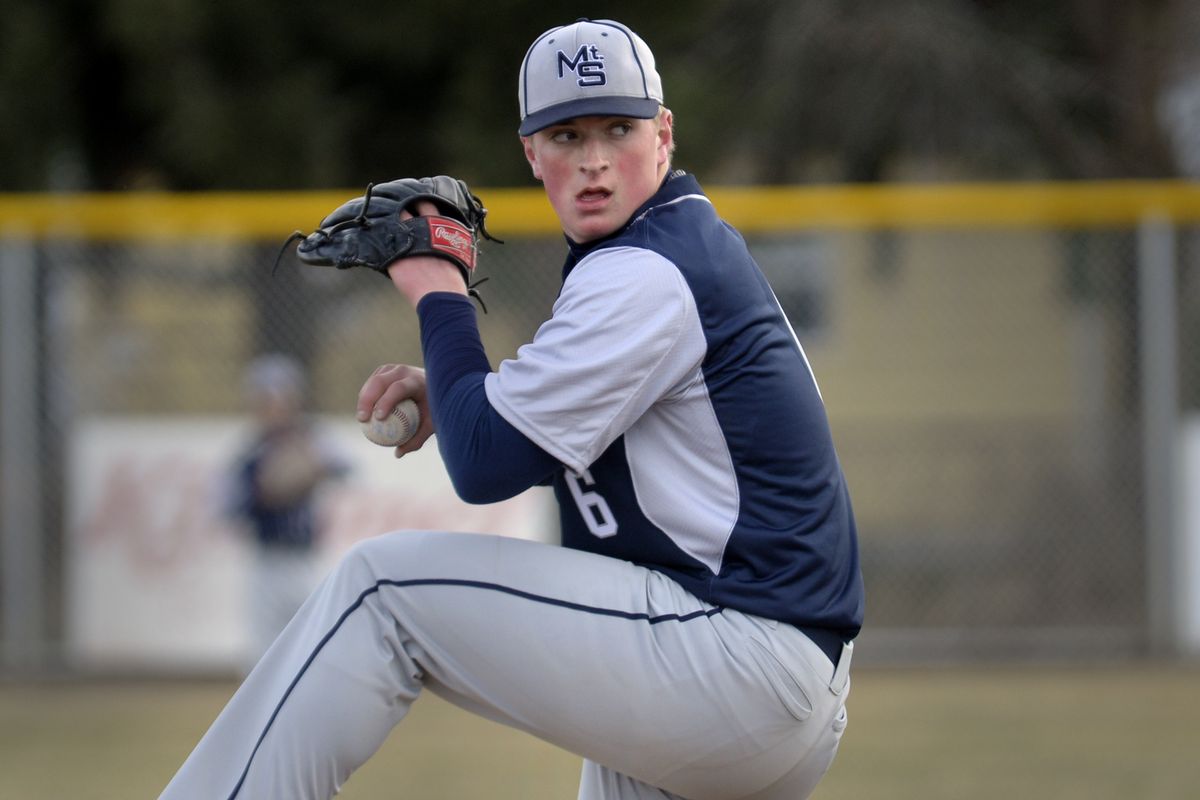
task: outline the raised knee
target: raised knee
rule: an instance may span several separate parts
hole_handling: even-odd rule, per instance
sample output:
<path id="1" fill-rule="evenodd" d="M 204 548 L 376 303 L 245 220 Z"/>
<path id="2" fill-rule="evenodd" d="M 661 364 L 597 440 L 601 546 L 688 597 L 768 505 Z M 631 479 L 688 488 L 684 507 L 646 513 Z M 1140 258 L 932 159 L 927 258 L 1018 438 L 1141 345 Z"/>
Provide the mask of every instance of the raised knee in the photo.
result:
<path id="1" fill-rule="evenodd" d="M 419 562 L 415 554 L 429 537 L 431 532 L 416 530 L 400 530 L 371 537 L 358 541 L 344 553 L 339 562 L 338 569 L 356 572 L 364 570 L 377 577 L 398 577 L 394 574 L 397 569 Z"/>

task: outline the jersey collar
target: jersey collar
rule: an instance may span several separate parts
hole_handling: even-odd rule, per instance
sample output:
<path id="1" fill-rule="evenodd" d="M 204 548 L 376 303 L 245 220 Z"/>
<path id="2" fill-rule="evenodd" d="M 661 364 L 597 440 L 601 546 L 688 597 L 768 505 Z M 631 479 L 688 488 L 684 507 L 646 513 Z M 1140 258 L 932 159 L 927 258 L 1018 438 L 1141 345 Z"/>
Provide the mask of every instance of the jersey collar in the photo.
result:
<path id="1" fill-rule="evenodd" d="M 574 242 L 569 236 L 565 236 L 569 251 L 563 274 L 564 280 L 576 262 L 592 251 L 625 234 L 629 228 L 655 208 L 671 203 L 683 196 L 691 194 L 703 194 L 701 187 L 695 177 L 682 170 L 671 170 L 666 176 L 656 193 L 636 210 L 622 227 L 607 236 L 584 243 Z"/>

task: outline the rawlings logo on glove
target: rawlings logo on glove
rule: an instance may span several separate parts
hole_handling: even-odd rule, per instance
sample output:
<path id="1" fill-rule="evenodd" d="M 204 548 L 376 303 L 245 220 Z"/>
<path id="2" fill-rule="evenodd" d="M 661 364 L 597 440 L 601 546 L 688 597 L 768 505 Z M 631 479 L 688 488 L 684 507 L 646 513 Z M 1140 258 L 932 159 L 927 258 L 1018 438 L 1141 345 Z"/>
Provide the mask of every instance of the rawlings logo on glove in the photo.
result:
<path id="1" fill-rule="evenodd" d="M 476 243 L 471 231 L 452 219 L 441 217 L 424 217 L 428 221 L 431 237 L 431 246 L 440 253 L 447 255 L 451 260 L 461 264 L 467 264 L 469 270 L 474 268 L 476 253 Z"/>
<path id="2" fill-rule="evenodd" d="M 471 296 L 480 299 L 470 279 L 475 267 L 479 236 L 498 242 L 483 226 L 487 210 L 463 181 L 445 175 L 418 179 L 408 178 L 368 186 L 364 195 L 347 202 L 328 215 L 314 232 L 306 236 L 298 231 L 289 238 L 283 247 L 300 238 L 296 253 L 305 263 L 342 269 L 366 267 L 387 276 L 389 266 L 399 259 L 414 256 L 434 256 L 448 260 L 458 266 Z M 439 216 L 417 216 L 416 203 L 427 199 L 438 209 Z M 414 216 L 402 220 L 400 215 L 405 209 Z"/>

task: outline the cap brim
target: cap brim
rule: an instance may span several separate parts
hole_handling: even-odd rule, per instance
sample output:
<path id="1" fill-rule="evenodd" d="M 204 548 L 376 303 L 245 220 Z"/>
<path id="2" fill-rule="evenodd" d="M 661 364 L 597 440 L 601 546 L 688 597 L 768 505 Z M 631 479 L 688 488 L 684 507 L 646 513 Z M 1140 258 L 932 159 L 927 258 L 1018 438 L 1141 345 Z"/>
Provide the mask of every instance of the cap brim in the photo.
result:
<path id="1" fill-rule="evenodd" d="M 528 136 L 554 124 L 573 118 L 587 116 L 616 116 L 646 119 L 654 118 L 658 113 L 661 104 L 658 100 L 651 98 L 609 97 L 595 97 L 578 99 L 558 104 L 528 115 L 521 123 L 519 130 L 520 136 Z"/>

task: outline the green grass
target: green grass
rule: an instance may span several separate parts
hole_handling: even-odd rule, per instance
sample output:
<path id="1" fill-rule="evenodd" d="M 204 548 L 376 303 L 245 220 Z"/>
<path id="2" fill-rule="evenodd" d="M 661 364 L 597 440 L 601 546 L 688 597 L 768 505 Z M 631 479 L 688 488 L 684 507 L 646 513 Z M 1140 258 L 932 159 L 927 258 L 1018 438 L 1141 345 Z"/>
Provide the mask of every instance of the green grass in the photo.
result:
<path id="1" fill-rule="evenodd" d="M 1017 798 L 1179 800 L 1200 795 L 1200 667 L 1142 666 L 1083 668 L 857 669 L 850 702 L 850 724 L 837 761 L 815 796 L 819 800 L 859 798 L 1009 800 Z M 0 684 L 0 798 L 154 799 L 234 689 L 229 683 L 46 682 Z M 386 798 L 525 800 L 575 797 L 579 759 L 525 735 L 466 714 L 427 694 L 374 758 L 351 779 L 341 796 L 355 800 Z"/>

